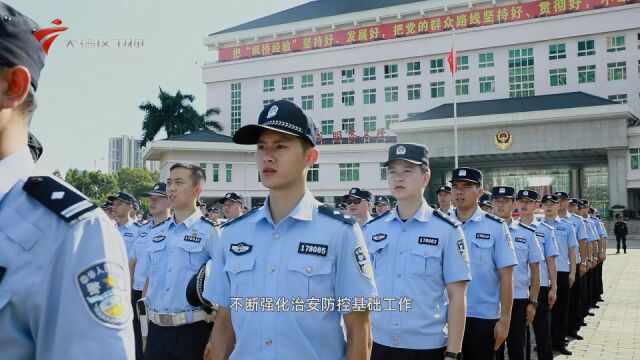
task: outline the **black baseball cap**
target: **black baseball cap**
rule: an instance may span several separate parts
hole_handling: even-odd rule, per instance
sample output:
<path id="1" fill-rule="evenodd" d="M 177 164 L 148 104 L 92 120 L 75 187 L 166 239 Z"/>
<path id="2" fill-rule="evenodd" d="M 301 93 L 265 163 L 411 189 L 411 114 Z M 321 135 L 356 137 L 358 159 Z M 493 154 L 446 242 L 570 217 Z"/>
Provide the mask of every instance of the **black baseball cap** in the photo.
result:
<path id="1" fill-rule="evenodd" d="M 379 195 L 380 196 L 376 196 L 374 204 L 375 204 L 381 203 L 389 205 L 390 203 L 389 198 L 385 196 Z"/>
<path id="2" fill-rule="evenodd" d="M 580 199 L 580 200 L 583 204 L 584 205 L 588 205 L 590 204 L 588 200 L 586 199 Z"/>
<path id="3" fill-rule="evenodd" d="M 373 200 L 372 199 L 372 193 L 368 190 L 356 187 L 352 187 L 347 195 L 347 196 L 351 196 L 363 199 L 369 201 Z"/>
<path id="4" fill-rule="evenodd" d="M 206 210 L 209 212 L 219 213 L 220 211 L 220 209 L 216 207 L 212 207 L 214 206 L 210 207 Z"/>
<path id="5" fill-rule="evenodd" d="M 111 209 L 113 205 L 112 201 L 108 200 L 106 202 L 100 206 L 102 209 L 109 210 Z"/>
<path id="6" fill-rule="evenodd" d="M 244 195 L 233 192 L 228 192 L 230 193 L 226 193 L 224 197 L 218 200 L 217 203 L 223 203 L 227 200 L 231 200 L 237 202 L 238 202 L 244 205 L 246 201 L 245 202 L 245 197 Z"/>
<path id="7" fill-rule="evenodd" d="M 441 192 L 445 192 L 450 193 L 452 192 L 452 188 L 448 185 L 445 184 L 440 186 L 436 193 L 437 194 Z"/>
<path id="8" fill-rule="evenodd" d="M 137 202 L 135 198 L 131 195 L 125 192 L 119 192 L 114 195 L 108 197 L 108 200 L 112 201 L 119 200 L 123 201 L 135 207 L 135 205 Z"/>
<path id="9" fill-rule="evenodd" d="M 429 166 L 428 155 L 429 150 L 427 146 L 419 144 L 411 143 L 406 143 L 404 144 L 397 144 L 390 147 L 388 154 L 388 159 L 383 165 L 387 167 L 391 161 L 398 160 L 404 160 L 410 162 L 414 164 L 423 165 Z"/>
<path id="10" fill-rule="evenodd" d="M 479 205 L 483 205 L 487 206 L 492 207 L 491 200 L 490 202 L 491 193 L 484 191 L 482 195 L 480 197 L 478 203 Z"/>
<path id="11" fill-rule="evenodd" d="M 525 189 L 523 190 L 519 190 L 516 196 L 517 201 L 518 200 L 523 199 L 528 199 L 532 201 L 537 201 L 539 196 L 538 192 L 533 190 Z"/>
<path id="12" fill-rule="evenodd" d="M 337 208 L 341 210 L 345 210 L 347 209 L 347 205 L 344 203 L 339 203 L 337 206 Z"/>
<path id="13" fill-rule="evenodd" d="M 557 196 L 558 196 L 559 199 L 569 199 L 569 194 L 566 192 L 562 191 L 558 191 L 553 193 Z"/>
<path id="14" fill-rule="evenodd" d="M 23 66 L 27 68 L 31 77 L 31 84 L 36 91 L 40 74 L 44 64 L 45 54 L 39 41 L 35 38 L 34 34 L 40 27 L 35 21 L 8 5 L 0 1 L 0 66 L 10 67 L 17 66 Z"/>
<path id="15" fill-rule="evenodd" d="M 315 146 L 318 130 L 310 116 L 306 115 L 302 109 L 292 102 L 287 100 L 278 100 L 265 107 L 260 113 L 257 124 L 250 124 L 242 127 L 233 135 L 233 142 L 239 144 L 256 144 L 261 133 L 265 130 L 271 130 L 291 135 L 308 141 L 311 145 Z"/>
<path id="16" fill-rule="evenodd" d="M 568 200 L 569 204 L 576 205 L 578 205 L 579 201 L 579 200 L 575 198 L 571 198 Z"/>
<path id="17" fill-rule="evenodd" d="M 451 182 L 459 180 L 464 180 L 480 184 L 482 183 L 482 173 L 478 169 L 466 167 L 460 167 L 452 170 L 452 177 Z"/>
<path id="18" fill-rule="evenodd" d="M 157 182 L 152 188 L 152 190 L 143 194 L 143 196 L 158 196 L 165 197 L 167 196 L 166 189 L 166 183 L 162 182 Z"/>
<path id="19" fill-rule="evenodd" d="M 553 194 L 546 194 L 542 196 L 541 202 L 550 201 L 555 202 L 553 203 L 558 203 L 559 201 L 559 199 L 557 195 Z"/>
<path id="20" fill-rule="evenodd" d="M 579 208 L 589 207 L 588 201 L 583 199 L 579 199 L 581 200 L 578 200 L 577 204 Z"/>
<path id="21" fill-rule="evenodd" d="M 492 192 L 491 193 L 492 199 L 500 198 L 503 197 L 514 198 L 515 194 L 515 190 L 513 187 L 509 186 L 497 186 L 492 188 Z"/>

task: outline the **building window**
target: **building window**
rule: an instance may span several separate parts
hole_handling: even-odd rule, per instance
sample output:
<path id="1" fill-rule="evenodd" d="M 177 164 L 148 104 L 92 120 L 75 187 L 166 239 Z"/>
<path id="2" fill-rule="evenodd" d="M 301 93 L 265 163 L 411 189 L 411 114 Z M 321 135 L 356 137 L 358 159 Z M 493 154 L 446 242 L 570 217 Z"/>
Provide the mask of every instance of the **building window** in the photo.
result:
<path id="1" fill-rule="evenodd" d="M 444 81 L 440 81 L 438 82 L 432 82 L 430 83 L 431 93 L 431 98 L 445 97 L 445 83 Z"/>
<path id="2" fill-rule="evenodd" d="M 495 53 L 492 52 L 488 53 L 480 53 L 479 56 L 479 68 L 485 68 L 494 67 L 494 54 Z"/>
<path id="3" fill-rule="evenodd" d="M 421 71 L 420 62 L 418 61 L 414 62 L 408 62 L 407 65 L 407 76 L 416 76 L 421 75 Z"/>
<path id="4" fill-rule="evenodd" d="M 334 94 L 332 93 L 324 93 L 326 94 L 321 94 L 321 106 L 323 109 L 326 108 L 333 108 L 334 104 Z"/>
<path id="5" fill-rule="evenodd" d="M 264 80 L 263 81 L 263 92 L 271 92 L 275 91 L 275 83 L 274 79 L 266 79 Z"/>
<path id="6" fill-rule="evenodd" d="M 207 169 L 206 163 L 200 163 L 199 165 L 200 167 L 203 171 L 206 176 L 206 167 Z"/>
<path id="7" fill-rule="evenodd" d="M 586 40 L 582 41 L 578 41 L 578 57 L 588 56 L 595 55 L 595 41 L 593 40 Z"/>
<path id="8" fill-rule="evenodd" d="M 322 72 L 321 75 L 321 86 L 326 86 L 335 84 L 334 83 L 333 76 L 333 72 Z"/>
<path id="9" fill-rule="evenodd" d="M 311 165 L 307 173 L 307 182 L 318 182 L 319 180 L 319 164 L 314 164 L 312 165 Z"/>
<path id="10" fill-rule="evenodd" d="M 345 106 L 354 106 L 355 100 L 355 91 L 345 91 L 347 92 L 342 92 L 342 104 Z"/>
<path id="11" fill-rule="evenodd" d="M 486 77 L 480 77 L 479 79 L 480 89 L 480 93 L 494 93 L 495 91 L 495 77 L 493 76 L 488 76 Z"/>
<path id="12" fill-rule="evenodd" d="M 386 79 L 393 78 L 397 78 L 398 76 L 398 65 L 396 64 L 386 64 L 388 65 L 384 65 L 384 78 Z"/>
<path id="13" fill-rule="evenodd" d="M 558 69 L 551 69 L 549 70 L 549 74 L 550 86 L 553 87 L 563 86 L 566 85 L 566 68 L 560 68 Z"/>
<path id="14" fill-rule="evenodd" d="M 390 130 L 390 125 L 395 122 L 398 122 L 399 120 L 399 114 L 388 114 L 390 115 L 385 115 L 385 128 L 386 130 Z"/>
<path id="15" fill-rule="evenodd" d="M 340 179 L 341 182 L 350 181 L 359 181 L 359 173 L 360 163 L 339 163 Z"/>
<path id="16" fill-rule="evenodd" d="M 286 100 L 292 102 L 294 102 L 294 97 L 283 97 L 282 100 Z"/>
<path id="17" fill-rule="evenodd" d="M 226 182 L 232 182 L 232 164 L 226 164 L 225 179 Z"/>
<path id="18" fill-rule="evenodd" d="M 421 98 L 421 84 L 409 84 L 411 85 L 407 85 L 407 92 L 408 100 L 420 100 Z"/>
<path id="19" fill-rule="evenodd" d="M 616 95 L 612 95 L 608 96 L 608 99 L 611 101 L 621 104 L 626 104 L 627 102 L 627 94 L 618 94 Z"/>
<path id="20" fill-rule="evenodd" d="M 231 110 L 230 114 L 231 118 L 231 127 L 230 129 L 232 137 L 241 126 L 241 83 L 231 83 Z"/>
<path id="21" fill-rule="evenodd" d="M 565 44 L 563 43 L 561 44 L 553 44 L 549 45 L 549 60 L 555 60 L 562 59 L 566 58 L 566 51 Z"/>
<path id="22" fill-rule="evenodd" d="M 388 168 L 385 163 L 379 163 L 380 175 L 380 179 L 381 181 L 385 181 L 388 180 Z"/>
<path id="23" fill-rule="evenodd" d="M 532 96 L 535 96 L 534 83 L 534 63 L 533 48 L 526 48 L 520 49 L 509 50 L 508 69 L 509 67 L 509 97 L 512 98 Z"/>
<path id="24" fill-rule="evenodd" d="M 363 81 L 369 81 L 376 80 L 376 70 L 375 66 L 371 66 L 373 67 L 367 67 L 363 68 Z"/>
<path id="25" fill-rule="evenodd" d="M 625 37 L 624 35 L 621 35 L 617 36 L 609 36 L 606 38 L 607 46 L 607 52 L 617 52 L 626 50 L 625 41 Z"/>
<path id="26" fill-rule="evenodd" d="M 629 149 L 630 159 L 630 165 L 632 170 L 639 170 L 640 168 L 640 149 L 636 148 L 631 148 Z"/>
<path id="27" fill-rule="evenodd" d="M 440 73 L 444 72 L 444 61 L 441 57 L 440 59 L 434 59 L 430 60 L 430 73 Z"/>
<path id="28" fill-rule="evenodd" d="M 377 117 L 375 116 L 366 116 L 368 117 L 363 117 L 363 121 L 364 131 L 366 132 L 370 132 L 375 133 L 377 128 Z"/>
<path id="29" fill-rule="evenodd" d="M 306 96 L 302 96 L 301 99 L 301 108 L 304 110 L 312 110 L 314 107 L 313 103 L 314 101 L 314 96 L 312 95 L 308 95 Z"/>
<path id="30" fill-rule="evenodd" d="M 623 80 L 627 79 L 626 78 L 626 61 L 621 62 L 607 63 L 608 77 L 608 81 Z"/>
<path id="31" fill-rule="evenodd" d="M 366 104 L 375 104 L 376 102 L 376 89 L 364 89 L 363 92 L 363 103 Z"/>
<path id="32" fill-rule="evenodd" d="M 342 119 L 342 131 L 348 134 L 355 131 L 355 118 L 344 118 L 346 119 Z"/>
<path id="33" fill-rule="evenodd" d="M 330 136 L 333 134 L 334 130 L 334 120 L 322 120 L 321 123 L 321 129 L 322 135 L 326 136 Z"/>
<path id="34" fill-rule="evenodd" d="M 293 77 L 291 76 L 287 77 L 283 77 L 281 83 L 282 81 L 282 90 L 290 90 L 294 88 L 293 81 Z"/>
<path id="35" fill-rule="evenodd" d="M 354 76 L 354 69 L 345 69 L 341 71 L 342 79 L 342 83 L 352 83 L 355 81 Z"/>
<path id="36" fill-rule="evenodd" d="M 219 164 L 212 164 L 212 182 L 219 182 Z"/>
<path id="37" fill-rule="evenodd" d="M 463 70 L 467 70 L 469 69 L 469 65 L 468 56 L 464 55 L 462 56 L 457 56 L 457 69 L 458 71 Z"/>
<path id="38" fill-rule="evenodd" d="M 459 79 L 457 80 L 456 81 L 456 96 L 464 95 L 468 95 L 469 93 L 469 79 Z"/>
<path id="39" fill-rule="evenodd" d="M 275 101 L 274 99 L 264 99 L 262 103 L 264 108 L 265 108 Z"/>
<path id="40" fill-rule="evenodd" d="M 398 86 L 392 86 L 388 87 L 385 87 L 385 102 L 389 103 L 390 102 L 397 102 L 398 100 Z"/>
<path id="41" fill-rule="evenodd" d="M 579 84 L 590 83 L 591 83 L 595 82 L 596 74 L 595 70 L 596 66 L 594 65 L 587 65 L 585 66 L 578 66 L 578 76 Z"/>
<path id="42" fill-rule="evenodd" d="M 307 75 L 302 75 L 301 80 L 301 86 L 302 88 L 306 88 L 313 87 L 313 74 L 305 74 Z"/>

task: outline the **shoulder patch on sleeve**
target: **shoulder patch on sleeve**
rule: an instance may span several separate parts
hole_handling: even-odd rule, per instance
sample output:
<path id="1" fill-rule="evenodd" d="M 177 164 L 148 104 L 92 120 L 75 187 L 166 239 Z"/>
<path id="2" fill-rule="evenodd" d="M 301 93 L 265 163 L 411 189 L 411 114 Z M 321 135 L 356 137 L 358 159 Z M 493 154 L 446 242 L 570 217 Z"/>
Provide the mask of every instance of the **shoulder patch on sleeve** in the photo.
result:
<path id="1" fill-rule="evenodd" d="M 98 208 L 88 198 L 70 185 L 52 176 L 34 176 L 28 178 L 23 187 L 23 190 L 44 206 L 59 216 L 67 222 L 72 222 L 76 220 L 81 216 Z"/>
<path id="2" fill-rule="evenodd" d="M 461 223 L 451 218 L 446 214 L 440 210 L 438 209 L 439 210 L 434 210 L 433 213 L 435 216 L 441 219 L 451 225 L 455 227 L 460 226 Z"/>
<path id="3" fill-rule="evenodd" d="M 76 275 L 76 284 L 80 296 L 84 301 L 86 308 L 92 317 L 101 324 L 108 327 L 120 328 L 130 321 L 132 312 L 131 305 L 128 299 L 129 291 L 126 286 L 126 279 L 129 275 L 127 270 L 119 264 L 112 262 L 104 261 L 100 261 L 88 267 Z"/>
<path id="4" fill-rule="evenodd" d="M 532 232 L 536 232 L 534 231 L 536 230 L 528 225 L 521 223 L 519 223 L 519 225 L 528 230 Z"/>
<path id="5" fill-rule="evenodd" d="M 357 219 L 352 216 L 343 214 L 338 210 L 333 207 L 325 205 L 318 206 L 319 213 L 326 215 L 333 218 L 341 221 L 345 223 L 353 225 L 357 223 Z M 375 220 L 374 218 L 371 222 Z"/>
<path id="6" fill-rule="evenodd" d="M 221 225 L 220 224 L 220 228 L 222 228 L 230 225 L 238 221 L 239 220 L 244 218 L 249 215 L 253 213 L 260 208 L 258 207 L 259 208 L 255 208 L 240 216 L 235 219 L 228 221 Z"/>
<path id="7" fill-rule="evenodd" d="M 368 225 L 385 217 L 389 214 L 391 210 L 388 210 L 386 211 L 375 218 L 371 220 L 366 223 L 365 223 L 363 227 Z"/>
<path id="8" fill-rule="evenodd" d="M 210 225 L 215 227 L 215 225 L 213 221 L 212 221 L 208 218 L 204 216 L 202 216 L 201 219 L 202 220 L 206 223 Z"/>
<path id="9" fill-rule="evenodd" d="M 485 212 L 486 217 L 497 222 L 502 223 L 505 221 L 503 219 L 496 216 L 492 214 L 486 213 Z"/>

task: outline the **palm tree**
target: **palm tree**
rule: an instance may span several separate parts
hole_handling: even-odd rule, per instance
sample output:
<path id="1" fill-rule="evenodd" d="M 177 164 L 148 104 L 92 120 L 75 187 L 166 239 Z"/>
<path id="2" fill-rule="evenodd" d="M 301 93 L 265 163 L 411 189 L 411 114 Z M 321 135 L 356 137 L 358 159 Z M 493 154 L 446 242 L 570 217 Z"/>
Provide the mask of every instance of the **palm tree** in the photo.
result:
<path id="1" fill-rule="evenodd" d="M 199 130 L 222 131 L 223 127 L 220 123 L 212 118 L 220 113 L 220 108 L 210 108 L 204 114 L 200 114 L 191 104 L 195 99 L 194 95 L 187 94 L 183 94 L 179 91 L 174 95 L 167 93 L 160 88 L 158 98 L 161 101 L 159 106 L 148 101 L 138 106 L 145 114 L 142 126 L 143 130 L 143 137 L 140 146 L 144 147 L 148 142 L 153 141 L 158 132 L 163 128 L 167 133 L 168 137 L 180 135 L 190 132 Z"/>

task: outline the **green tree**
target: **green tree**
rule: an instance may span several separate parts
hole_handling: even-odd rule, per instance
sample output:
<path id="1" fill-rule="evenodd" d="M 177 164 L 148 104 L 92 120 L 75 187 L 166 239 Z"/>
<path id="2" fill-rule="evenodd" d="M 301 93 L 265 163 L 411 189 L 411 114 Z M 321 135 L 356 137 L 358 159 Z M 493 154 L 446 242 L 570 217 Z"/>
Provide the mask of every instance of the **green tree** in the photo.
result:
<path id="1" fill-rule="evenodd" d="M 212 118 L 220 114 L 220 108 L 211 108 L 202 114 L 195 110 L 191 104 L 195 99 L 194 95 L 187 94 L 183 94 L 179 91 L 174 95 L 164 91 L 160 87 L 158 98 L 160 103 L 159 106 L 147 101 L 138 106 L 145 113 L 142 126 L 143 132 L 143 136 L 140 147 L 144 147 L 148 142 L 153 141 L 158 132 L 164 128 L 169 137 L 180 135 L 193 131 L 201 130 L 222 131 L 224 127 L 218 122 Z"/>

